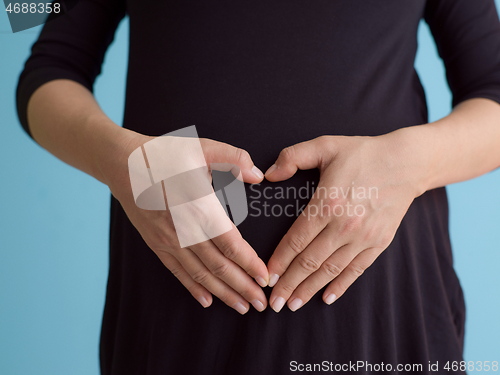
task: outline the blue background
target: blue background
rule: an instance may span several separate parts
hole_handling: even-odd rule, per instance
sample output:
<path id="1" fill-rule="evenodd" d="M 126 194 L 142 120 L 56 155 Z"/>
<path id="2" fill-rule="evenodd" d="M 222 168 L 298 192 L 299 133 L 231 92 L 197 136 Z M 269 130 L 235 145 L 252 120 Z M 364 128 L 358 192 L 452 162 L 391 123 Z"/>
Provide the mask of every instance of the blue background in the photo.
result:
<path id="1" fill-rule="evenodd" d="M 98 373 L 98 340 L 106 286 L 108 258 L 109 193 L 107 187 L 56 159 L 38 146 L 21 130 L 15 111 L 14 92 L 18 76 L 40 27 L 12 35 L 6 13 L 2 9 L 0 17 L 0 120 L 2 135 L 0 139 L 0 374 L 11 375 L 31 374 L 46 375 L 90 375 Z M 476 361 L 500 361 L 500 170 L 473 180 L 448 187 L 451 209 L 451 231 L 456 268 L 464 289 L 468 308 L 465 359 Z M 108 52 L 102 74 L 96 84 L 96 95 L 105 112 L 118 124 L 122 119 L 127 53 L 128 22 L 124 21 L 120 26 L 114 43 Z M 450 94 L 445 82 L 442 64 L 436 54 L 435 47 L 426 25 L 422 24 L 419 31 L 419 50 L 416 65 L 426 90 L 431 122 L 450 112 Z"/>

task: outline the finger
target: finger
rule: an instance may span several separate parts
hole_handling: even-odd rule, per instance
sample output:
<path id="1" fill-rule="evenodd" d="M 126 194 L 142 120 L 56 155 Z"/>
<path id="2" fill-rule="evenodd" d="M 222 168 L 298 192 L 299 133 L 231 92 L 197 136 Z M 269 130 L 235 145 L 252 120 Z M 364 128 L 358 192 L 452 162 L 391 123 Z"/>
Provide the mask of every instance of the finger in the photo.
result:
<path id="1" fill-rule="evenodd" d="M 223 255 L 212 242 L 208 241 L 189 247 L 198 257 L 213 275 L 226 283 L 231 288 L 253 305 L 259 311 L 263 311 L 267 304 L 267 300 L 263 291 L 250 277 L 244 270 Z"/>
<path id="2" fill-rule="evenodd" d="M 281 275 L 283 275 L 294 259 L 302 253 L 311 243 L 326 227 L 332 219 L 331 211 L 324 208 L 330 208 L 331 204 L 323 200 L 322 193 L 324 189 L 320 182 L 311 200 L 304 210 L 297 218 L 288 231 L 281 240 L 268 262 L 269 278 L 269 286 L 274 287 L 278 281 Z M 344 244 L 337 244 L 340 246 Z"/>
<path id="3" fill-rule="evenodd" d="M 342 247 L 343 243 L 340 237 L 336 235 L 336 231 L 331 226 L 324 229 L 304 251 L 296 257 L 274 287 L 270 297 L 270 305 L 276 312 L 280 311 L 284 304 L 294 292 L 297 287 L 312 274 L 318 271 L 325 260 L 329 258 L 333 252 Z"/>
<path id="4" fill-rule="evenodd" d="M 351 243 L 341 247 L 337 250 L 323 262 L 317 271 L 313 273 L 307 278 L 297 287 L 289 298 L 287 304 L 290 310 L 295 311 L 304 305 L 320 290 L 326 285 L 340 275 L 344 271 L 360 252 L 361 250 L 358 245 Z"/>
<path id="5" fill-rule="evenodd" d="M 176 259 L 176 258 L 167 252 L 161 251 L 156 254 L 168 270 L 169 269 L 174 276 L 181 282 L 196 300 L 205 308 L 210 306 L 212 302 L 212 296 L 210 292 L 204 287 L 198 283 L 195 282 L 182 266 Z"/>
<path id="6" fill-rule="evenodd" d="M 249 154 L 246 150 L 229 145 L 225 143 L 211 140 L 202 140 L 202 146 L 206 161 L 210 164 L 214 163 L 221 164 L 228 163 L 236 166 L 241 170 L 243 181 L 249 183 L 258 183 L 262 181 L 265 175 L 254 164 Z"/>
<path id="7" fill-rule="evenodd" d="M 342 296 L 346 291 L 364 272 L 375 260 L 378 256 L 382 253 L 383 249 L 377 248 L 370 248 L 365 250 L 355 257 L 352 261 L 327 287 L 323 295 L 323 299 L 325 303 L 330 304 Z"/>
<path id="8" fill-rule="evenodd" d="M 281 151 L 275 163 L 266 171 L 265 175 L 266 179 L 273 182 L 286 180 L 294 175 L 298 169 L 311 169 L 320 167 L 323 160 L 323 154 L 321 145 L 325 138 L 320 137 L 318 138 L 293 145 L 286 148 Z"/>
<path id="9" fill-rule="evenodd" d="M 176 252 L 175 256 L 179 262 L 194 281 L 204 287 L 210 292 L 226 304 L 234 309 L 242 315 L 249 311 L 249 305 L 247 301 L 235 291 L 232 289 L 220 279 L 214 276 L 197 256 L 187 247 Z"/>
<path id="10" fill-rule="evenodd" d="M 268 285 L 269 277 L 268 269 L 265 264 L 252 247 L 242 238 L 241 234 L 235 226 L 233 229 L 219 236 L 212 238 L 212 241 L 219 250 L 225 257 L 238 265 L 249 275 L 255 279 L 260 286 L 264 287 Z"/>

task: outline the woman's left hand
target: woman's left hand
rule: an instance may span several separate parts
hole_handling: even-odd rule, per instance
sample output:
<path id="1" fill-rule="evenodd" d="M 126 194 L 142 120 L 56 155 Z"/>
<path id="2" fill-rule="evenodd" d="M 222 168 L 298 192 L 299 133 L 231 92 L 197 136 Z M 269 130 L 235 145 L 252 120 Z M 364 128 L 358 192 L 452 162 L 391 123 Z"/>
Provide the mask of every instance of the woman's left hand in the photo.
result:
<path id="1" fill-rule="evenodd" d="M 391 243 L 404 216 L 413 200 L 425 191 L 425 156 L 418 152 L 412 139 L 411 128 L 404 128 L 385 135 L 372 137 L 338 136 L 324 136 L 286 148 L 280 154 L 276 162 L 265 174 L 268 181 L 283 181 L 293 176 L 298 169 L 319 168 L 321 177 L 317 188 L 309 203 L 280 242 L 268 263 L 270 286 L 274 286 L 270 299 L 271 306 L 277 313 L 286 303 L 293 312 L 304 305 L 321 289 L 329 283 L 323 295 L 324 302 L 330 304 L 342 295 Z"/>

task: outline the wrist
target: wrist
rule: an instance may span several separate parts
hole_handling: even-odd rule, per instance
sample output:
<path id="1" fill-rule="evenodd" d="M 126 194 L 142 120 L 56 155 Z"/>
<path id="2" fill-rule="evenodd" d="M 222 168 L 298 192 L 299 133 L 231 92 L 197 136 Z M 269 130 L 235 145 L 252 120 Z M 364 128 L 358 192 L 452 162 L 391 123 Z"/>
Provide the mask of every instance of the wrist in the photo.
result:
<path id="1" fill-rule="evenodd" d="M 432 144 L 432 130 L 426 125 L 418 125 L 399 129 L 385 135 L 390 145 L 386 147 L 392 151 L 393 162 L 397 164 L 401 179 L 411 188 L 416 198 L 434 187 L 433 182 L 434 170 L 436 166 L 435 159 L 435 148 Z"/>
<path id="2" fill-rule="evenodd" d="M 92 175 L 97 179 L 107 185 L 110 189 L 113 195 L 117 198 L 130 190 L 130 186 L 128 171 L 128 157 L 132 151 L 152 138 L 118 126 L 105 116 L 97 116 L 86 120 L 85 133 L 87 136 L 86 144 L 92 145 Z"/>

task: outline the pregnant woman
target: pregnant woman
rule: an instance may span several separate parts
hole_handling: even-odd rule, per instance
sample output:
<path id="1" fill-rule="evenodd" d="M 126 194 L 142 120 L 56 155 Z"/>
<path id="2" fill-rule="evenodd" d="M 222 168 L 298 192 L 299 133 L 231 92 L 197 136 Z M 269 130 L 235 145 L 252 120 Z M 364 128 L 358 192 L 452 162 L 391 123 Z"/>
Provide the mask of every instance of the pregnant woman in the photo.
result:
<path id="1" fill-rule="evenodd" d="M 365 361 L 358 374 L 374 371 L 369 365 L 392 365 L 392 371 L 403 372 L 398 364 L 421 365 L 412 371 L 429 374 L 428 362 L 462 361 L 465 309 L 461 288 L 452 264 L 445 185 L 479 176 L 500 166 L 500 27 L 493 0 L 327 0 L 301 1 L 81 0 L 73 9 L 45 24 L 20 77 L 17 96 L 20 121 L 35 141 L 54 155 L 108 185 L 111 191 L 110 267 L 100 346 L 102 375 L 217 374 L 282 374 L 323 365 L 345 372 L 350 362 Z M 219 237 L 185 248 L 180 248 L 169 211 L 146 211 L 135 206 L 126 162 L 133 151 L 156 136 L 196 124 L 206 163 L 231 163 L 240 166 L 247 191 L 249 215 L 242 224 Z M 113 123 L 100 109 L 91 90 L 119 22 L 127 15 L 130 21 L 129 56 L 123 128 Z M 428 124 L 425 95 L 414 67 L 419 22 L 423 17 L 429 25 L 445 65 L 453 100 L 453 112 L 441 120 Z"/>

